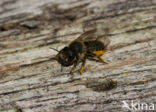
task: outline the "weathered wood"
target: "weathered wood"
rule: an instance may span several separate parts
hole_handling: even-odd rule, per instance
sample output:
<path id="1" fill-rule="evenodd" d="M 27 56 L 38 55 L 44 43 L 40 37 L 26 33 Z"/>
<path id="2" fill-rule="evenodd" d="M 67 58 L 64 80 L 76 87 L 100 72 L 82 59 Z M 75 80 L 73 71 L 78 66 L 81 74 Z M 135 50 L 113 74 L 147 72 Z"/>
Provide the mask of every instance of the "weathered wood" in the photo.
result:
<path id="1" fill-rule="evenodd" d="M 155 104 L 155 111 L 156 109 L 156 0 L 46 0 L 42 1 L 36 0 L 1 0 L 0 3 L 0 112 L 14 112 L 21 109 L 24 112 L 124 112 L 133 111 L 122 107 L 124 100 L 130 105 L 131 101 L 150 104 L 150 103 Z M 98 28 L 97 35 L 106 35 L 111 41 L 107 52 L 103 57 L 108 64 L 104 65 L 93 61 L 87 61 L 85 71 L 82 76 L 76 71 L 72 76 L 68 73 L 71 67 L 64 68 L 62 72 L 60 70 L 60 65 L 55 61 L 50 58 L 56 54 L 56 52 L 48 48 L 51 47 L 60 49 L 76 38 L 85 31 L 94 28 Z M 118 82 L 117 83 L 116 87 L 112 85 L 110 89 L 106 82 L 108 78 Z"/>

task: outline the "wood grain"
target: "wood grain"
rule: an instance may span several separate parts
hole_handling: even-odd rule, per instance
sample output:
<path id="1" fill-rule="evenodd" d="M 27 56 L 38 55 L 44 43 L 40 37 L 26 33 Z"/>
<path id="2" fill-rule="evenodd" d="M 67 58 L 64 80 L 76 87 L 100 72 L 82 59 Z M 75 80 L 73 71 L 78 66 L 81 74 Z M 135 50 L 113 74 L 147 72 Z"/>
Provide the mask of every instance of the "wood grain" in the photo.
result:
<path id="1" fill-rule="evenodd" d="M 156 109 L 156 0 L 91 0 L 46 0 L 42 1 L 36 0 L 1 0 L 0 3 L 0 112 L 16 112 L 21 109 L 24 112 L 131 112 L 126 108 L 122 108 L 123 105 L 122 101 L 126 101 L 129 105 L 131 101 L 138 102 L 151 103 L 155 104 L 155 111 Z M 53 47 L 59 50 L 76 38 L 85 31 L 94 28 L 98 28 L 97 34 L 107 36 L 111 42 L 106 53 L 102 56 L 108 64 L 103 65 L 99 63 L 87 60 L 85 71 L 82 76 L 78 72 L 79 66 L 73 75 L 69 74 L 70 67 L 64 68 L 62 72 L 60 70 L 60 65 L 55 61 L 51 59 L 57 52 L 54 51 L 48 48 Z M 105 89 L 105 80 L 110 79 L 117 81 L 117 85 L 109 90 Z M 144 109 L 139 112 L 145 111 Z"/>

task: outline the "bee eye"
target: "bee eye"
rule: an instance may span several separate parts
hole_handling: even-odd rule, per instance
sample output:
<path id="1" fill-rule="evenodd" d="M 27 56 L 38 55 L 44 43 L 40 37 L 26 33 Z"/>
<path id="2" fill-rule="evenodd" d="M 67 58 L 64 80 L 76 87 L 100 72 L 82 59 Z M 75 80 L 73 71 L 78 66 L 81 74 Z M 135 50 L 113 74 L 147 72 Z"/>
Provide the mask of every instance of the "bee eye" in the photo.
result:
<path id="1" fill-rule="evenodd" d="M 73 55 L 69 55 L 69 59 L 72 59 L 73 57 Z"/>
<path id="2" fill-rule="evenodd" d="M 73 55 L 69 55 L 68 60 L 71 61 L 74 59 L 74 55 L 72 54 Z"/>

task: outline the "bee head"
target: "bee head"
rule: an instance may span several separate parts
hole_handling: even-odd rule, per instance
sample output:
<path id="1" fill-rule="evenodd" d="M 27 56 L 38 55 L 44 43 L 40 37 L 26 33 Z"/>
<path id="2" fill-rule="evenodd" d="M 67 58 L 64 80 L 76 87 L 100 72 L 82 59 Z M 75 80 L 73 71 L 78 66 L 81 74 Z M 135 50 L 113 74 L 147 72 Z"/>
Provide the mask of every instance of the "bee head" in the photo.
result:
<path id="1" fill-rule="evenodd" d="M 75 56 L 73 52 L 67 47 L 64 48 L 60 51 L 59 52 L 57 56 L 57 61 L 63 66 L 71 66 L 73 64 L 75 60 Z"/>

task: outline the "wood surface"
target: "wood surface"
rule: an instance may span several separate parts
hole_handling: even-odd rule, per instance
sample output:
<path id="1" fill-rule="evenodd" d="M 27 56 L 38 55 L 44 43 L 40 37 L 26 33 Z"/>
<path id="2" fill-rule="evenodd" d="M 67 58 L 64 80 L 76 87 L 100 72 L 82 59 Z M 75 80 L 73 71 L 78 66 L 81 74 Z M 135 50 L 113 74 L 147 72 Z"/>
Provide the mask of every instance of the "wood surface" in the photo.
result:
<path id="1" fill-rule="evenodd" d="M 148 104 L 152 103 L 155 104 L 155 112 L 156 110 L 156 0 L 1 0 L 0 3 L 0 112 L 134 112 L 126 108 L 122 108 L 124 100 L 129 104 L 133 101 L 136 102 L 143 102 Z M 58 53 L 48 47 L 52 47 L 59 50 L 71 42 L 84 32 L 94 28 L 98 29 L 97 34 L 106 36 L 110 39 L 111 43 L 109 44 L 107 52 L 103 55 L 103 59 L 109 64 L 103 64 L 96 62 L 87 60 L 84 73 L 81 76 L 78 72 L 79 66 L 73 74 L 74 75 L 69 74 L 70 67 L 63 68 L 63 71 L 60 70 L 60 65 L 55 61 L 50 59 Z M 114 86 L 107 84 L 108 79 L 117 82 L 117 86 Z M 147 111 L 145 110 L 140 110 L 140 112 Z"/>

